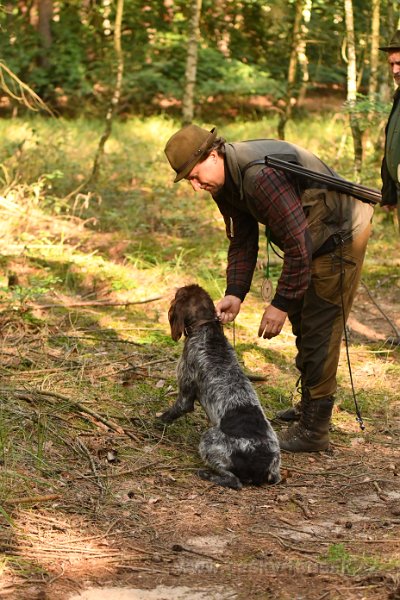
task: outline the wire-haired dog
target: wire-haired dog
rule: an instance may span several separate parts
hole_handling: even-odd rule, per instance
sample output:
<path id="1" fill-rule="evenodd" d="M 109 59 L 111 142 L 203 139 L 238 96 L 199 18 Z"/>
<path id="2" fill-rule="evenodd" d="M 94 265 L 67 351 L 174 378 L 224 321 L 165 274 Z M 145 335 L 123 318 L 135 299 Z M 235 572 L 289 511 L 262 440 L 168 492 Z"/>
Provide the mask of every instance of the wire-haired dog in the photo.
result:
<path id="1" fill-rule="evenodd" d="M 186 338 L 183 353 L 178 364 L 177 373 L 179 392 L 177 402 L 159 417 L 166 425 L 185 414 L 194 410 L 194 402 L 198 399 L 213 426 L 202 435 L 199 447 L 201 457 L 212 470 L 201 470 L 197 473 L 202 478 L 230 488 L 241 489 L 244 482 L 259 485 L 265 482 L 272 484 L 280 482 L 280 451 L 277 436 L 264 414 L 256 394 L 250 382 L 241 369 L 234 350 L 223 333 L 223 328 L 217 317 L 214 305 L 209 295 L 199 286 L 194 284 L 179 288 L 171 304 L 168 315 L 173 340 L 178 341 L 183 333 Z"/>

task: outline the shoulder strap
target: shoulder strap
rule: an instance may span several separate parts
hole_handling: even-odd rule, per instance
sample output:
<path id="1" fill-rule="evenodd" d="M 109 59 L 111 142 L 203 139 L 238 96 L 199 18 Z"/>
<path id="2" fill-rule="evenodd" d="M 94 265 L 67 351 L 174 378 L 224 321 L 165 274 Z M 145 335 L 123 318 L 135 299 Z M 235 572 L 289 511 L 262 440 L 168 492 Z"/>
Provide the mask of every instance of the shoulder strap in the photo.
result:
<path id="1" fill-rule="evenodd" d="M 246 171 L 251 167 L 255 165 L 265 165 L 266 163 L 265 159 L 256 159 L 246 164 L 241 170 L 242 177 L 243 177 Z"/>
<path id="2" fill-rule="evenodd" d="M 268 165 L 267 158 L 274 158 L 279 159 L 291 164 L 299 164 L 297 160 L 291 154 L 285 153 L 274 153 L 268 155 L 261 159 L 257 159 L 250 162 L 245 165 L 241 170 L 242 178 L 246 171 L 253 166 L 258 165 L 265 165 L 274 167 L 272 165 Z"/>

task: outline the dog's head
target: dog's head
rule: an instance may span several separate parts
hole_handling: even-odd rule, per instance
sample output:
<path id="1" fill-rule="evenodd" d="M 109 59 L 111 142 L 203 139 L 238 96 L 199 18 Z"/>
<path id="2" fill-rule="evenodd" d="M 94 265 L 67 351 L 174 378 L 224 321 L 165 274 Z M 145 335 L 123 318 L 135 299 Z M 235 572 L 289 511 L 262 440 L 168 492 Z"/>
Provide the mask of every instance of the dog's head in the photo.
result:
<path id="1" fill-rule="evenodd" d="M 171 329 L 171 336 L 174 341 L 178 341 L 182 335 L 188 328 L 196 326 L 197 323 L 208 321 L 216 320 L 216 311 L 212 300 L 208 293 L 202 288 L 196 284 L 191 284 L 178 289 L 169 309 L 168 316 Z"/>

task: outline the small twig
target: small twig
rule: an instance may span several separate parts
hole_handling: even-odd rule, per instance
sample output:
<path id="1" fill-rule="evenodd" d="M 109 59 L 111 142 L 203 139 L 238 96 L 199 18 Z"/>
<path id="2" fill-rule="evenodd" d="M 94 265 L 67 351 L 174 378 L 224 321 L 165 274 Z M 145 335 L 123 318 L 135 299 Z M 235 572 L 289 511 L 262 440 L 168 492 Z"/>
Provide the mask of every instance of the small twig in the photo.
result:
<path id="1" fill-rule="evenodd" d="M 370 544 L 387 544 L 392 543 L 400 545 L 400 541 L 397 539 L 372 539 L 374 540 L 366 539 L 362 539 L 348 538 L 350 539 L 341 538 L 340 541 L 342 543 L 347 543 L 351 544 L 355 543 Z M 334 540 L 330 541 L 333 543 L 338 543 Z M 325 543 L 327 543 L 327 540 L 325 540 Z"/>
<path id="2" fill-rule="evenodd" d="M 83 336 L 76 335 L 58 334 L 56 335 L 52 335 L 48 337 L 53 338 L 66 338 L 72 340 L 94 340 L 102 342 L 110 343 L 115 344 L 129 344 L 137 346 L 142 346 L 141 342 L 137 342 L 129 340 L 120 339 L 115 337 L 111 337 L 110 335 L 101 336 L 95 336 L 81 335 Z"/>
<path id="3" fill-rule="evenodd" d="M 307 519 L 311 519 L 311 515 L 306 506 L 293 496 L 291 496 L 290 499 L 290 501 L 294 503 L 297 506 L 303 511 L 304 515 Z"/>
<path id="4" fill-rule="evenodd" d="M 16 505 L 21 504 L 35 504 L 40 503 L 47 502 L 59 499 L 62 496 L 59 494 L 48 494 L 50 495 L 36 496 L 29 496 L 20 498 L 10 499 L 5 499 L 4 504 Z"/>
<path id="5" fill-rule="evenodd" d="M 249 373 L 245 373 L 246 377 L 251 381 L 257 382 L 260 381 L 267 381 L 268 378 L 266 376 L 255 374 Z"/>
<path id="6" fill-rule="evenodd" d="M 175 465 L 169 466 L 171 465 L 164 465 L 161 460 L 157 460 L 150 463 L 131 469 L 115 473 L 102 474 L 98 474 L 98 477 L 109 478 L 115 478 L 123 476 L 127 476 L 132 475 L 157 465 L 159 468 L 166 469 L 170 468 L 175 469 Z M 84 477 L 85 479 L 88 477 Z"/>
<path id="7" fill-rule="evenodd" d="M 270 536 L 278 541 L 284 548 L 292 550 L 298 552 L 308 554 L 319 554 L 319 552 L 318 551 L 310 550 L 291 545 L 286 542 L 279 536 L 270 532 L 268 532 L 268 536 Z M 312 560 L 311 557 L 310 560 Z"/>
<path id="8" fill-rule="evenodd" d="M 137 567 L 132 565 L 116 564 L 113 568 L 119 569 L 123 569 L 135 572 L 144 572 L 160 574 L 164 574 L 164 575 L 168 573 L 168 571 L 164 570 L 160 570 L 142 567 Z"/>
<path id="9" fill-rule="evenodd" d="M 179 544 L 174 544 L 171 549 L 175 552 L 185 552 L 196 555 L 211 559 L 222 564 L 226 564 L 226 561 L 221 560 L 217 557 L 193 550 L 189 548 L 187 548 Z"/>
<path id="10" fill-rule="evenodd" d="M 76 441 L 76 442 L 78 446 L 84 453 L 88 459 L 91 469 L 96 479 L 97 484 L 103 493 L 105 489 L 103 482 L 99 477 L 96 466 L 94 460 L 87 447 L 79 438 Z"/>
<path id="11" fill-rule="evenodd" d="M 356 481 L 352 483 L 349 483 L 342 486 L 336 492 L 341 493 L 344 489 L 355 486 L 365 484 L 372 484 L 375 488 L 375 483 L 380 482 L 389 483 L 393 483 L 392 481 L 385 479 L 376 479 L 374 480 L 370 479 L 366 479 L 368 480 Z"/>
<path id="12" fill-rule="evenodd" d="M 369 297 L 371 301 L 388 323 L 393 330 L 397 338 L 400 338 L 400 333 L 396 326 L 393 322 L 386 314 L 380 306 L 373 297 L 368 287 L 363 280 L 361 282 Z"/>
<path id="13" fill-rule="evenodd" d="M 317 534 L 313 531 L 306 531 L 302 529 L 287 525 L 287 526 L 283 527 L 279 524 L 269 524 L 270 527 L 288 530 L 291 531 L 305 535 L 308 535 L 312 537 L 318 537 L 322 540 L 324 539 L 322 535 Z M 280 518 L 279 520 L 283 522 L 284 520 Z"/>

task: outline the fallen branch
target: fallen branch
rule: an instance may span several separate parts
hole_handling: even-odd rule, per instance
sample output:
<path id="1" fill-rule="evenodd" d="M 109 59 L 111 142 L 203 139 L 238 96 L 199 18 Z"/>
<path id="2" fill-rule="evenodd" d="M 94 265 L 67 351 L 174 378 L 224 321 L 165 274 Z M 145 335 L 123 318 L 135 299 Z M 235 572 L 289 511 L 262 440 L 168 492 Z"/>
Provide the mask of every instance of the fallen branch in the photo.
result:
<path id="1" fill-rule="evenodd" d="M 131 433 L 112 421 L 103 417 L 103 416 L 89 408 L 78 402 L 73 400 L 66 396 L 54 392 L 37 390 L 0 390 L 1 391 L 6 391 L 13 394 L 18 398 L 27 399 L 27 397 L 36 395 L 52 397 L 62 400 L 70 404 L 76 411 L 85 413 L 90 415 L 113 431 L 121 435 L 125 434 L 131 439 L 141 444 L 141 440 Z"/>
<path id="2" fill-rule="evenodd" d="M 132 301 L 125 301 L 105 302 L 97 301 L 85 302 L 81 302 L 66 304 L 27 304 L 25 308 L 34 309 L 68 308 L 89 307 L 102 307 L 123 306 L 143 304 L 154 302 L 159 300 L 163 298 L 163 296 L 157 296 L 159 297 L 150 298 L 142 300 Z"/>

